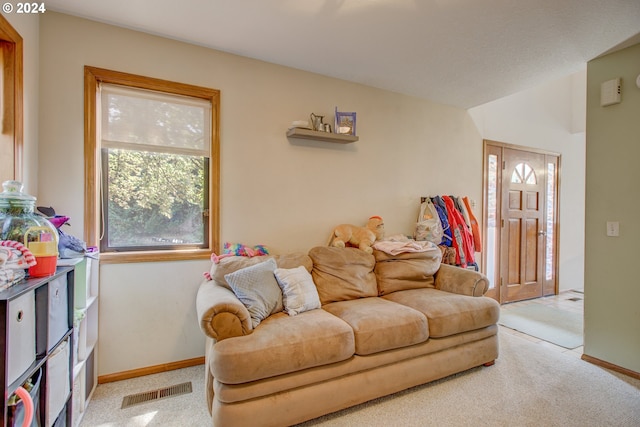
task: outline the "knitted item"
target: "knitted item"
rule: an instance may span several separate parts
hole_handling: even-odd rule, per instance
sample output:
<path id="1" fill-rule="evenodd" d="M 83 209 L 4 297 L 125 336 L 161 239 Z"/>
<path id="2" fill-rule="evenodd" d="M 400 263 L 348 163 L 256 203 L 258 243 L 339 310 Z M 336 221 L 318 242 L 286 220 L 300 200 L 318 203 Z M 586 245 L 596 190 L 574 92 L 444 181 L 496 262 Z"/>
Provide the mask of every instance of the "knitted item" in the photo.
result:
<path id="1" fill-rule="evenodd" d="M 16 241 L 4 240 L 0 242 L 0 290 L 4 290 L 25 278 L 26 275 L 25 270 L 37 264 L 36 259 L 29 249 L 25 247 L 22 243 Z"/>
<path id="2" fill-rule="evenodd" d="M 2 240 L 0 243 L 0 247 L 12 248 L 19 251 L 26 266 L 20 268 L 26 268 L 30 267 L 35 266 L 37 262 L 35 257 L 27 247 L 23 244 L 19 242 L 10 240 Z M 20 263 L 20 259 L 13 259 L 9 258 L 6 262 L 8 266 L 10 262 Z"/>

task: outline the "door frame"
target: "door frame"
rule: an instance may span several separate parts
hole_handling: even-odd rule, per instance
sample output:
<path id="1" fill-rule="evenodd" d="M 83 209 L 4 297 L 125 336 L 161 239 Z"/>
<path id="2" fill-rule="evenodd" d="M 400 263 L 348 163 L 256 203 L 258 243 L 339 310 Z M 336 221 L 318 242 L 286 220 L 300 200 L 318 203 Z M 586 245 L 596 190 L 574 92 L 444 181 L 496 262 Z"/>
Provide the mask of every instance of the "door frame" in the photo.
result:
<path id="1" fill-rule="evenodd" d="M 559 248 L 559 234 L 560 226 L 559 221 L 561 173 L 561 155 L 555 152 L 484 139 L 483 144 L 483 237 L 482 270 L 488 276 L 490 283 L 490 288 L 485 295 L 497 300 L 501 304 L 506 302 L 506 290 L 501 276 L 502 242 L 502 201 L 503 187 L 504 149 L 518 150 L 532 153 L 545 155 L 545 169 L 552 159 L 555 165 L 554 202 L 553 223 L 552 227 L 553 237 L 553 248 L 551 254 L 553 263 L 551 280 L 543 279 L 542 296 L 557 294 L 559 289 L 559 264 L 558 260 Z M 490 175 L 488 156 L 492 154 L 497 156 L 498 165 L 495 178 L 497 190 L 495 203 L 496 203 L 493 221 L 501 226 L 495 226 L 495 236 L 489 236 L 489 202 L 488 191 Z M 543 246 L 545 264 L 547 257 L 547 246 L 545 238 Z M 545 202 L 548 175 L 544 173 Z M 489 256 L 488 251 L 496 250 L 494 256 Z M 546 271 L 543 267 L 543 277 Z M 546 216 L 546 202 L 545 203 L 545 218 Z M 490 261 L 493 265 L 489 266 Z"/>
<path id="2" fill-rule="evenodd" d="M 9 179 L 21 181 L 23 173 L 23 140 L 24 136 L 23 101 L 23 39 L 15 28 L 0 14 L 0 67 L 2 67 L 0 79 L 0 85 L 2 85 L 2 95 L 0 99 L 0 131 L 3 136 L 1 144 L 12 145 L 8 151 L 14 156 L 9 159 L 0 159 L 0 166 L 11 169 L 11 173 L 2 176 L 0 182 Z"/>

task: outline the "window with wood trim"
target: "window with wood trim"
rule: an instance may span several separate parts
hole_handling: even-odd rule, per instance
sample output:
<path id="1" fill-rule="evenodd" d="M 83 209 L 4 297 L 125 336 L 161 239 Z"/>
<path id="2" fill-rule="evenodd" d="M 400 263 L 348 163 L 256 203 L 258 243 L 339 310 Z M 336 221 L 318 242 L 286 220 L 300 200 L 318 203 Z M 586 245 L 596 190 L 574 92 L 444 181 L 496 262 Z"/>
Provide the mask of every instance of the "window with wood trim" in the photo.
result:
<path id="1" fill-rule="evenodd" d="M 85 128 L 87 175 L 85 225 L 86 240 L 100 247 L 102 261 L 129 262 L 206 257 L 218 247 L 219 209 L 219 150 L 218 137 L 219 91 L 211 89 L 85 66 Z"/>

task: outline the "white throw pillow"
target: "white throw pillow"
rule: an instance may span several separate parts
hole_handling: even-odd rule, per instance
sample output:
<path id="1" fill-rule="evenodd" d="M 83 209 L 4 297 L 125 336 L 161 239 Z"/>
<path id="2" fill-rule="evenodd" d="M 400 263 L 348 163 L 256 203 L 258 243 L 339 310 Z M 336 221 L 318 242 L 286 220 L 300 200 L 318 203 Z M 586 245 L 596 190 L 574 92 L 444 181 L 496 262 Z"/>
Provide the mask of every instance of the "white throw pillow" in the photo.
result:
<path id="1" fill-rule="evenodd" d="M 224 276 L 226 280 L 237 297 L 247 308 L 251 316 L 253 329 L 263 320 L 271 314 L 279 312 L 283 310 L 282 293 L 273 273 L 277 266 L 274 259 L 269 259 L 266 261 L 252 266 L 246 267 Z"/>
<path id="2" fill-rule="evenodd" d="M 305 311 L 320 308 L 321 306 L 317 290 L 311 275 L 303 265 L 292 269 L 277 268 L 275 271 L 275 276 L 283 294 L 283 299 L 284 311 L 291 316 L 294 316 Z"/>

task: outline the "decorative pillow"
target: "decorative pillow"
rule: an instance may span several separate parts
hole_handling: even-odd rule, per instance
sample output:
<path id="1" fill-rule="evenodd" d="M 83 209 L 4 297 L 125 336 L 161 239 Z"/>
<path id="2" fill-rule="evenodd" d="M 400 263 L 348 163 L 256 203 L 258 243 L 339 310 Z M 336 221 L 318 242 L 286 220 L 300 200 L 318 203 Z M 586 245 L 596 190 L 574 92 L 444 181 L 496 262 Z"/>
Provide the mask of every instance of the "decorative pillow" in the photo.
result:
<path id="1" fill-rule="evenodd" d="M 442 254 L 441 250 L 434 244 L 434 248 L 423 252 L 410 252 L 391 255 L 378 250 L 374 250 L 373 254 L 376 260 L 374 271 L 377 280 L 378 292 L 378 296 L 387 295 L 396 291 L 420 288 L 434 288 L 434 275 L 438 270 L 440 266 Z"/>
<path id="2" fill-rule="evenodd" d="M 275 276 L 282 291 L 284 311 L 290 316 L 294 316 L 305 311 L 320 308 L 320 300 L 314 283 L 311 275 L 304 266 L 300 266 L 291 269 L 277 268 L 275 271 Z"/>
<path id="3" fill-rule="evenodd" d="M 349 300 L 360 298 L 378 296 L 378 291 L 374 272 L 375 258 L 370 254 L 362 250 L 354 248 L 326 247 L 314 247 L 309 251 L 309 255 L 313 262 L 312 276 L 322 304 L 327 304 L 331 302 Z"/>
<path id="4" fill-rule="evenodd" d="M 211 268 L 208 276 L 219 285 L 232 290 L 225 278 L 227 274 L 232 273 L 243 268 L 258 264 L 266 261 L 267 259 L 274 258 L 278 268 L 292 268 L 303 265 L 310 273 L 314 264 L 311 259 L 307 254 L 301 253 L 290 253 L 281 255 L 269 255 L 253 257 L 252 258 L 241 256 L 233 256 L 220 259 L 218 263 L 212 263 Z"/>
<path id="5" fill-rule="evenodd" d="M 247 308 L 251 316 L 253 329 L 263 320 L 271 314 L 279 312 L 283 310 L 282 297 L 282 293 L 274 274 L 276 268 L 276 264 L 275 260 L 271 258 L 261 263 L 241 269 L 229 274 L 225 275 L 226 280 L 237 297 Z"/>
<path id="6" fill-rule="evenodd" d="M 225 278 L 229 274 L 242 269 L 248 267 L 262 263 L 271 258 L 274 257 L 270 255 L 262 256 L 252 258 L 241 256 L 233 256 L 221 259 L 218 263 L 212 263 L 210 273 L 211 279 L 218 284 L 231 290 L 233 290 Z"/>

